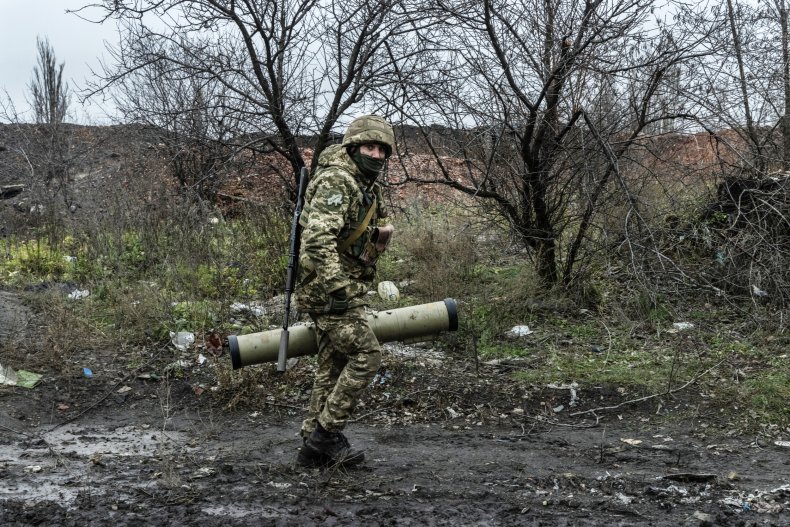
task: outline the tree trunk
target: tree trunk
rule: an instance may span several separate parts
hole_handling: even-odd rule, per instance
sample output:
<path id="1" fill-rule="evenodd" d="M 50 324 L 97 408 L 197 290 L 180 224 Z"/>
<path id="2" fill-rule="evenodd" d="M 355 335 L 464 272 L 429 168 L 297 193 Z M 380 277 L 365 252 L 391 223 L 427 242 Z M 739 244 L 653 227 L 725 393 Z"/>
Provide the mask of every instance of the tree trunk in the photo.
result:
<path id="1" fill-rule="evenodd" d="M 778 10 L 781 33 L 782 57 L 782 80 L 784 100 L 784 114 L 781 127 L 783 140 L 782 163 L 782 169 L 786 171 L 790 170 L 790 115 L 787 114 L 790 112 L 790 47 L 788 31 L 788 22 L 787 9 L 784 0 L 776 0 Z"/>

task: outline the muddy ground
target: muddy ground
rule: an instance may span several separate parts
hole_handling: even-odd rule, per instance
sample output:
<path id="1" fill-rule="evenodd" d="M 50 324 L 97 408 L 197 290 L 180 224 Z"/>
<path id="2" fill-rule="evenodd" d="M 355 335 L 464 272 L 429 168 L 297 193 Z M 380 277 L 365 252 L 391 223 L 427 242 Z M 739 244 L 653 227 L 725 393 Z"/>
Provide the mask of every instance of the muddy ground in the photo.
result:
<path id="1" fill-rule="evenodd" d="M 368 459 L 361 469 L 303 469 L 294 463 L 300 442 L 296 434 L 309 394 L 310 360 L 303 361 L 279 378 L 262 365 L 258 393 L 240 401 L 218 385 L 217 365 L 228 360 L 227 354 L 199 363 L 200 350 L 159 350 L 149 363 L 129 365 L 129 350 L 88 350 L 72 354 L 61 368 L 47 370 L 35 388 L 0 387 L 0 525 L 190 525 L 215 526 L 304 525 L 486 525 L 565 526 L 790 525 L 790 448 L 770 437 L 716 427 L 719 409 L 692 386 L 673 395 L 594 412 L 584 411 L 623 403 L 628 397 L 605 387 L 521 387 L 512 374 L 528 363 L 478 364 L 431 349 L 388 346 L 382 370 L 370 387 L 347 434 L 355 446 L 366 449 Z M 43 318 L 25 306 L 14 292 L 0 291 L 0 363 L 20 359 L 19 347 L 34 339 Z M 90 366 L 94 375 L 88 378 L 81 368 Z"/>

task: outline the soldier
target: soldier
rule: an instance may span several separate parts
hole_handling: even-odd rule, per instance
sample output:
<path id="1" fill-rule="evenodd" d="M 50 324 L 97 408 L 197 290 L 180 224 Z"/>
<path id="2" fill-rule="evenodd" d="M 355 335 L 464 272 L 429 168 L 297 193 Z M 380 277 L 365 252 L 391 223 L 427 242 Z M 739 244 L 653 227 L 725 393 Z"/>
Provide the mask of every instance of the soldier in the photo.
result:
<path id="1" fill-rule="evenodd" d="M 308 313 L 314 322 L 318 341 L 318 360 L 308 412 L 301 429 L 303 444 L 297 459 L 298 464 L 309 466 L 341 465 L 354 466 L 364 461 L 364 453 L 351 447 L 343 431 L 363 391 L 375 375 L 381 361 L 380 345 L 368 323 L 365 311 L 366 294 L 375 276 L 375 261 L 385 248 L 394 229 L 391 225 L 377 226 L 384 214 L 380 187 L 375 181 L 386 171 L 387 161 L 393 150 L 395 142 L 392 126 L 379 116 L 369 115 L 356 118 L 349 126 L 340 145 L 329 146 L 320 156 L 318 167 L 308 186 L 300 222 L 302 229 L 297 295 L 296 300 L 301 311 Z"/>

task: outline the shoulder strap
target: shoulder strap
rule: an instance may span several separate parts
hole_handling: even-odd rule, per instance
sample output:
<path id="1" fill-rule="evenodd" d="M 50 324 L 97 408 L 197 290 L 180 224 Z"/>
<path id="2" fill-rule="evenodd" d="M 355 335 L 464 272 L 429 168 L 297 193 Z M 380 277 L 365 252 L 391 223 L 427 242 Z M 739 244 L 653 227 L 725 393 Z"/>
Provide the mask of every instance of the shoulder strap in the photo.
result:
<path id="1" fill-rule="evenodd" d="M 377 207 L 377 201 L 375 197 L 362 222 L 350 235 L 343 243 L 338 246 L 338 252 L 342 254 L 364 233 L 368 226 Z"/>

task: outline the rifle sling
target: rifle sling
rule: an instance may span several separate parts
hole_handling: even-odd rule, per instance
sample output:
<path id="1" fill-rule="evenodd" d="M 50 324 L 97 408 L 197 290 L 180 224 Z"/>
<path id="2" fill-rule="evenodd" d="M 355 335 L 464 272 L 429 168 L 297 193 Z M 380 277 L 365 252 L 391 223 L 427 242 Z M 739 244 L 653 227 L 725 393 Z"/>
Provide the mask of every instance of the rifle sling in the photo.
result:
<path id="1" fill-rule="evenodd" d="M 338 252 L 342 254 L 357 241 L 367 228 L 377 207 L 377 200 L 374 198 L 361 224 L 351 233 L 349 237 L 338 246 Z"/>
<path id="2" fill-rule="evenodd" d="M 343 254 L 365 231 L 370 223 L 377 206 L 377 201 L 375 197 L 361 224 L 352 232 L 350 236 L 341 243 L 338 247 L 338 253 Z M 299 286 L 303 286 L 317 277 L 317 272 L 313 270 L 299 282 Z"/>

